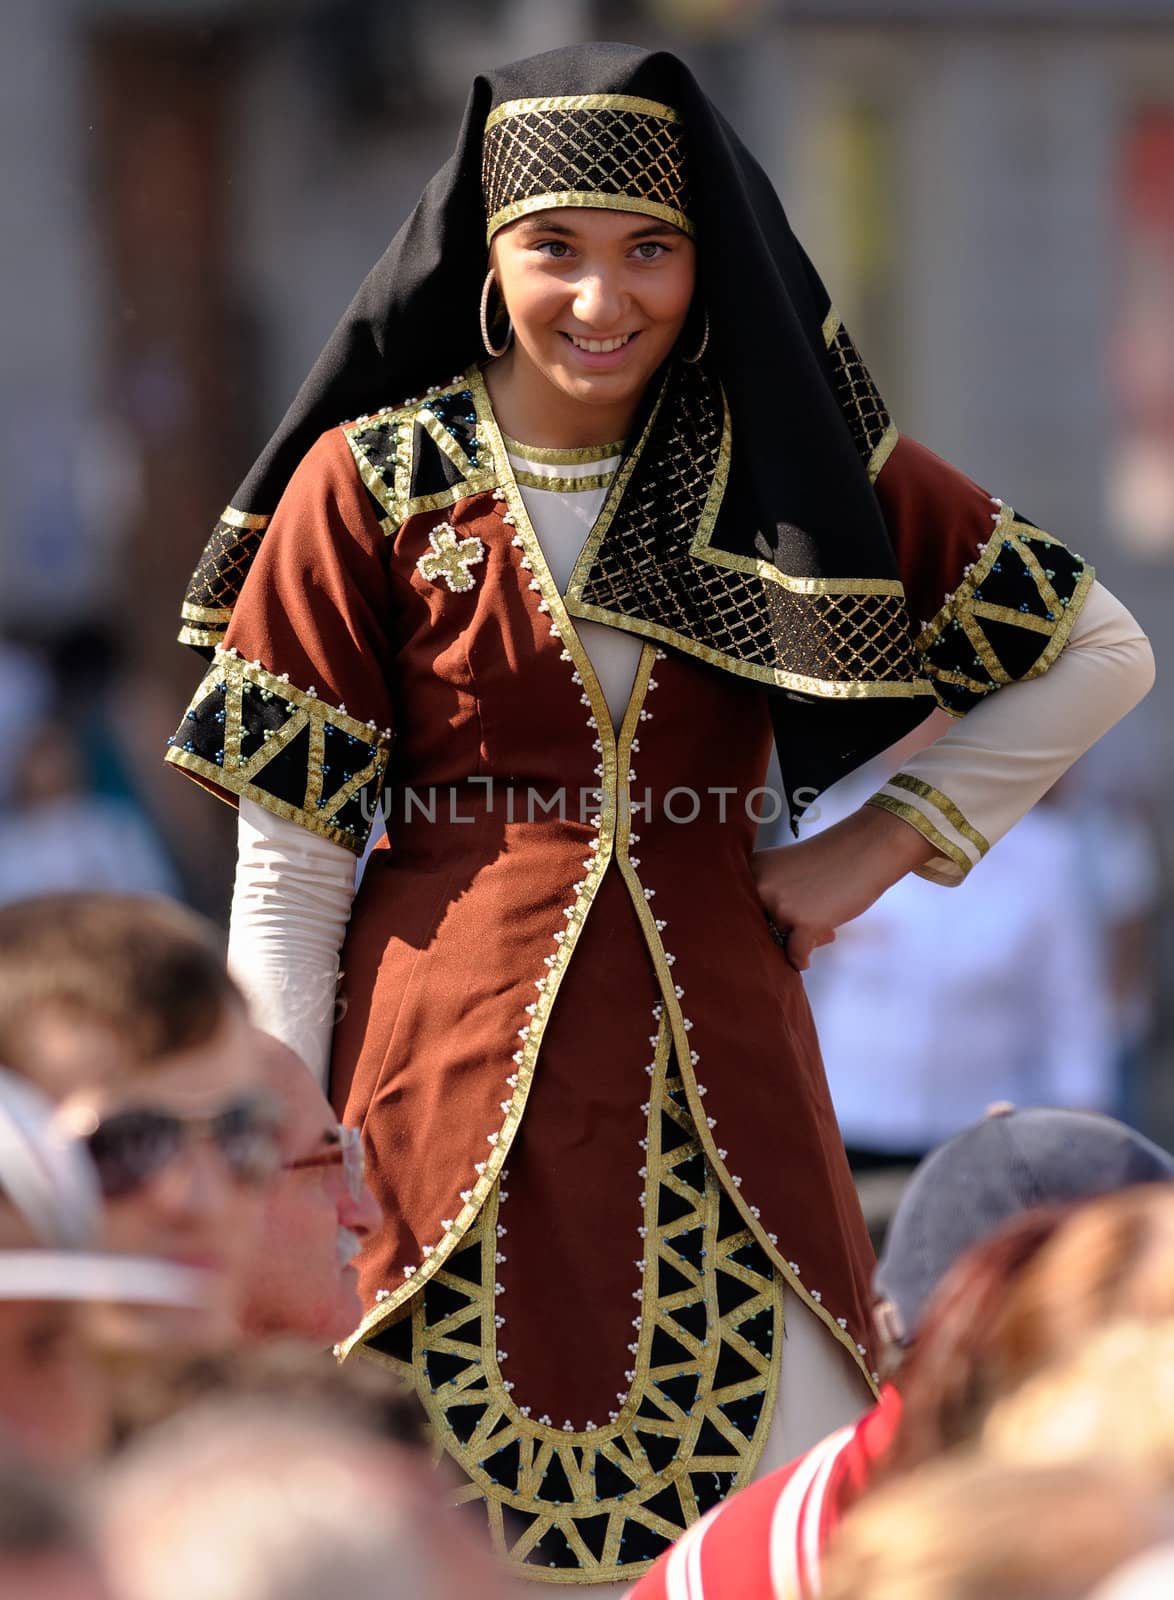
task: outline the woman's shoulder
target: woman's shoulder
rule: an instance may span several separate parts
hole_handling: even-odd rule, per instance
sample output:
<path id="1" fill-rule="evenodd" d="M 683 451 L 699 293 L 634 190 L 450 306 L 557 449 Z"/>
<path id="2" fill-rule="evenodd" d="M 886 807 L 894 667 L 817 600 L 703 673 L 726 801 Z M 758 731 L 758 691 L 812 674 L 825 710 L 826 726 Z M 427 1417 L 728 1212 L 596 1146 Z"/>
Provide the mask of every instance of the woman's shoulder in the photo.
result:
<path id="1" fill-rule="evenodd" d="M 417 512 L 433 510 L 495 486 L 497 479 L 489 442 L 483 436 L 475 367 L 388 408 L 369 413 L 341 425 L 341 433 L 363 481 L 392 523 L 401 525 Z"/>
<path id="2" fill-rule="evenodd" d="M 475 420 L 474 384 L 476 379 L 476 368 L 472 367 L 446 381 L 431 385 L 414 394 L 340 424 L 341 430 L 348 439 L 424 421 L 431 416 L 446 426 L 452 421 Z"/>

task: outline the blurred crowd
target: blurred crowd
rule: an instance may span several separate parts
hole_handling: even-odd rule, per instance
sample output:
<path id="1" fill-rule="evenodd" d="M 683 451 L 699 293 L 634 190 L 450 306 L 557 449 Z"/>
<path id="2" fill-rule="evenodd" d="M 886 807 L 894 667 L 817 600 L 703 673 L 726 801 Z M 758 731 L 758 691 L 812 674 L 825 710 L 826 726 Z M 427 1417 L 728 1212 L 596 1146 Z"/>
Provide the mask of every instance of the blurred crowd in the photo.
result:
<path id="1" fill-rule="evenodd" d="M 416 1404 L 375 1361 L 338 1359 L 360 1316 L 353 1259 L 379 1216 L 366 1182 L 361 1131 L 342 1128 L 302 1061 L 251 1024 L 211 925 L 165 897 L 90 892 L 43 895 L 0 906 L 0 1592 L 4 1600 L 455 1600 L 518 1593 L 450 1503 Z M 641 1600 L 1135 1600 L 1174 1594 L 1174 1158 L 1123 1123 L 1096 1111 L 997 1107 L 929 1151 L 903 1189 L 876 1272 L 874 1312 L 888 1363 L 876 1405 L 856 1422 L 729 1498 L 666 1553 L 632 1591 Z"/>
<path id="2" fill-rule="evenodd" d="M 1144 760 L 1144 716 L 1125 723 L 1072 768 L 957 888 L 948 892 L 909 874 L 821 951 L 805 981 L 842 1133 L 878 1243 L 904 1178 L 921 1157 L 999 1100 L 1109 1112 L 1142 1129 L 1166 1123 L 1156 1102 L 1156 974 L 1161 946 L 1163 868 L 1156 831 L 1157 806 Z M 940 736 L 949 719 L 937 711 L 907 739 L 821 797 L 802 832 L 818 831 L 861 805 L 913 751 Z"/>
<path id="3" fill-rule="evenodd" d="M 0 637 L 0 743 L 8 758 L 0 775 L 0 903 L 48 892 L 78 889 L 118 889 L 129 892 L 179 894 L 184 889 L 169 850 L 153 820 L 144 790 L 145 762 L 158 766 L 157 746 L 144 750 L 119 722 L 126 709 L 133 706 L 133 690 L 122 682 L 112 643 L 100 629 L 78 627 L 33 635 L 29 642 Z"/>

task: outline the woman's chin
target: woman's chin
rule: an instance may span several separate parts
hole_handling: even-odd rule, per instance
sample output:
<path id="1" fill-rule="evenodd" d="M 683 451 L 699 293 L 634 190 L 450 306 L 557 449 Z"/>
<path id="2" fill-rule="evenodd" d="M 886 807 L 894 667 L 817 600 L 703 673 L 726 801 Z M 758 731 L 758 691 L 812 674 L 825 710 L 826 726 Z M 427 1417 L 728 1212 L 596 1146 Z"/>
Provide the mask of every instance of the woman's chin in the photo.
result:
<path id="1" fill-rule="evenodd" d="M 638 400 L 647 384 L 650 375 L 642 370 L 621 369 L 593 372 L 564 363 L 560 363 L 548 372 L 549 381 L 567 397 L 583 404 L 604 404 L 612 406 Z"/>

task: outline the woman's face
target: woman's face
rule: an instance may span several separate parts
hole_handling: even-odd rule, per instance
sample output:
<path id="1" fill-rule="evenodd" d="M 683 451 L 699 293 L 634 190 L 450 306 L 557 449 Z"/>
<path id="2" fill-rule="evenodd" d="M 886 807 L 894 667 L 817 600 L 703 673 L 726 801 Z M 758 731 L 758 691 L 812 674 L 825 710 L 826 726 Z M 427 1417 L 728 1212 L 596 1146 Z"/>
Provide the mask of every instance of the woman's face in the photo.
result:
<path id="1" fill-rule="evenodd" d="M 534 213 L 504 228 L 494 238 L 489 258 L 514 329 L 516 360 L 527 365 L 567 398 L 585 404 L 613 407 L 637 403 L 650 378 L 668 356 L 685 323 L 695 286 L 695 247 L 689 238 L 670 224 L 639 213 L 574 207 Z"/>

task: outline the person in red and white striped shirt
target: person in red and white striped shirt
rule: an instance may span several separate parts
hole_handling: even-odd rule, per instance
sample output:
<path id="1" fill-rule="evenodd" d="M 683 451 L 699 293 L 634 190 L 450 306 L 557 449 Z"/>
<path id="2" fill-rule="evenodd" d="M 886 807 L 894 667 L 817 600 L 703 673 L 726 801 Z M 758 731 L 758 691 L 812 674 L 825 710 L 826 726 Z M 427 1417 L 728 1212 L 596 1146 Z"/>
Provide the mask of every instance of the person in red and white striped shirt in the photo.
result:
<path id="1" fill-rule="evenodd" d="M 914 1345 L 935 1292 L 955 1262 L 971 1247 L 994 1234 L 1003 1224 L 1040 1206 L 1058 1206 L 1151 1181 L 1174 1178 L 1174 1157 L 1121 1123 L 1089 1112 L 1000 1108 L 932 1152 L 914 1172 L 899 1202 L 873 1282 L 878 1297 L 874 1312 L 889 1358 L 891 1376 L 874 1407 L 854 1424 L 834 1432 L 795 1461 L 747 1487 L 712 1510 L 666 1553 L 630 1593 L 630 1600 L 818 1600 L 824 1556 L 844 1515 L 868 1490 L 898 1439 L 902 1415 L 900 1366 Z"/>

